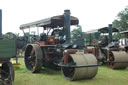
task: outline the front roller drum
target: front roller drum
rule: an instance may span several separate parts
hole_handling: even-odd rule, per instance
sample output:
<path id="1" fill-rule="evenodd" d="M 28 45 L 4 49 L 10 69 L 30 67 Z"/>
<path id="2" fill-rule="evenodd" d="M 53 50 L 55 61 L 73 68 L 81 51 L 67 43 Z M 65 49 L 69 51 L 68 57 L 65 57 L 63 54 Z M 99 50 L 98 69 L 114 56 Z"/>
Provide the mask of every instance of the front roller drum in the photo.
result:
<path id="1" fill-rule="evenodd" d="M 96 76 L 98 69 L 98 67 L 96 66 L 92 67 L 84 67 L 80 68 L 70 67 L 62 67 L 62 71 L 65 77 L 69 80 L 75 80 L 86 79 L 90 79 Z M 70 54 L 69 56 L 69 60 L 67 61 L 71 62 L 68 64 L 72 63 L 76 63 L 76 66 L 79 65 L 77 66 L 82 65 L 88 66 L 87 65 L 97 64 L 97 61 L 94 55 L 90 54 L 78 53 L 74 54 Z"/>
<path id="2" fill-rule="evenodd" d="M 125 69 L 128 65 L 128 54 L 124 51 L 111 51 L 109 54 L 109 59 L 108 63 L 110 68 L 115 69 Z"/>
<path id="3" fill-rule="evenodd" d="M 42 66 L 42 58 L 43 54 L 42 56 L 42 51 L 39 45 L 35 44 L 31 44 L 27 45 L 25 52 L 25 62 L 26 68 L 27 68 L 29 72 L 36 73 L 40 71 Z"/>
<path id="4" fill-rule="evenodd" d="M 15 73 L 14 75 L 14 69 L 12 63 L 9 61 L 7 61 L 1 64 L 3 65 L 0 67 L 0 85 L 13 85 L 14 77 Z"/>

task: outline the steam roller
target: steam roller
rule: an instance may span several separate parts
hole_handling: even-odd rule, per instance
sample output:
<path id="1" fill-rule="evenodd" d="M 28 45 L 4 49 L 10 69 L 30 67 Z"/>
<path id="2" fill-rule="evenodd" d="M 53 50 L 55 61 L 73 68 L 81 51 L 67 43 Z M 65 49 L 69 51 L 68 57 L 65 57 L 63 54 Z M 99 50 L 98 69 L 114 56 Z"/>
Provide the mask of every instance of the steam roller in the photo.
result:
<path id="1" fill-rule="evenodd" d="M 55 70 L 62 70 L 63 75 L 69 80 L 92 79 L 96 75 L 98 70 L 98 66 L 97 61 L 94 55 L 90 54 L 85 54 L 84 50 L 85 46 L 82 38 L 80 37 L 76 38 L 76 40 L 72 42 L 71 43 L 70 32 L 70 25 L 78 25 L 79 21 L 78 18 L 71 16 L 70 15 L 70 10 L 65 10 L 63 15 L 56 16 L 50 17 L 52 18 L 45 19 L 38 21 L 26 24 L 24 24 L 20 26 L 20 29 L 24 31 L 26 28 L 30 28 L 34 26 L 41 27 L 42 27 L 44 31 L 40 35 L 40 39 L 35 39 L 35 42 L 31 42 L 32 36 L 30 39 L 28 36 L 28 39 L 30 43 L 26 46 L 25 53 L 25 65 L 29 72 L 35 73 L 40 72 L 41 68 L 44 67 L 49 68 Z"/>
<path id="2" fill-rule="evenodd" d="M 109 63 L 110 68 L 115 69 L 125 69 L 128 65 L 128 54 L 124 51 L 111 51 L 110 54 L 109 60 L 108 65 Z"/>
<path id="3" fill-rule="evenodd" d="M 120 48 L 119 45 L 119 41 L 117 39 L 113 38 L 114 33 L 113 35 L 114 32 L 115 34 L 119 32 L 119 30 L 115 28 L 112 27 L 112 23 L 111 25 L 110 23 L 108 27 L 104 27 L 99 29 L 96 31 L 94 31 L 94 34 L 96 34 L 96 32 L 99 33 L 97 37 L 99 37 L 99 39 L 98 40 L 100 41 L 95 40 L 92 41 L 93 46 L 91 45 L 92 46 L 87 46 L 87 48 L 85 50 L 86 53 L 90 53 L 96 56 L 97 59 L 99 63 L 102 62 L 102 64 L 108 64 L 109 67 L 113 69 L 125 69 L 128 65 L 128 55 L 125 51 L 125 50 Z M 92 40 L 90 37 L 90 41 Z M 91 34 L 90 35 L 91 37 Z"/>

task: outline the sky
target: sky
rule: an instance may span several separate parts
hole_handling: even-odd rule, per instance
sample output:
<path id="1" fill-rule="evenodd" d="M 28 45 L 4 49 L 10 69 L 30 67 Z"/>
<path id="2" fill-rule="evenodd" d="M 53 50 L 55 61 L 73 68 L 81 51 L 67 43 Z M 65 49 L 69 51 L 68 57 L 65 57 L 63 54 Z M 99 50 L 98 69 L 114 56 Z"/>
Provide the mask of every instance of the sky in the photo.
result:
<path id="1" fill-rule="evenodd" d="M 71 15 L 76 17 L 79 18 L 79 23 L 82 27 L 82 30 L 85 32 L 94 29 L 96 29 L 107 26 L 107 25 L 112 23 L 113 20 L 117 18 L 117 14 L 127 6 L 128 6 L 128 0 L 0 0 L 0 9 L 2 9 L 3 15 L 3 33 L 10 32 L 18 33 L 22 33 L 22 32 L 19 28 L 20 25 L 23 24 L 35 21 L 46 18 L 54 16 L 63 14 L 65 9 L 70 9 L 71 13 Z"/>

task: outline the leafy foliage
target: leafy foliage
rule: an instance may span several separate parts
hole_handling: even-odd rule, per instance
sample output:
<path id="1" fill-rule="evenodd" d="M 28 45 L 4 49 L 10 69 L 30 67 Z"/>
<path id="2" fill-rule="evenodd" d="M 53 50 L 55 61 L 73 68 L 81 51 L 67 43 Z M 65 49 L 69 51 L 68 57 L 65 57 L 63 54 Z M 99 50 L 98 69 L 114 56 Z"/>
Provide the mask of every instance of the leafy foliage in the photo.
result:
<path id="1" fill-rule="evenodd" d="M 85 34 L 86 33 L 82 32 L 82 29 L 80 25 L 77 26 L 78 28 L 72 30 L 71 35 L 72 40 L 74 40 L 78 38 L 78 36 L 82 38 L 83 39 L 85 39 Z"/>
<path id="2" fill-rule="evenodd" d="M 128 30 L 128 5 L 125 9 L 118 13 L 117 17 L 118 18 L 114 20 L 113 23 L 113 27 L 117 28 L 121 31 L 123 31 Z"/>
<path id="3" fill-rule="evenodd" d="M 9 40 L 13 39 L 17 39 L 19 36 L 19 32 L 18 34 L 16 33 L 8 32 L 2 35 L 3 39 L 8 40 L 9 38 Z"/>

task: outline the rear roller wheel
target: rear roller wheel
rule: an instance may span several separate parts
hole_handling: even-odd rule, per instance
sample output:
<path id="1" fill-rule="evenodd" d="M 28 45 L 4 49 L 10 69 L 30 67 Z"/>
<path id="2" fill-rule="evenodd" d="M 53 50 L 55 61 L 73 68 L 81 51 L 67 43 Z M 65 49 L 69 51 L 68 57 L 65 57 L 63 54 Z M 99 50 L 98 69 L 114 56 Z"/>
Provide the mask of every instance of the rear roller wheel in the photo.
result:
<path id="1" fill-rule="evenodd" d="M 69 80 L 75 80 L 86 79 L 90 79 L 94 77 L 95 77 L 96 73 L 97 73 L 98 67 L 97 66 L 95 67 L 84 67 L 80 68 L 68 67 L 62 67 L 62 71 L 65 77 Z M 77 53 L 79 54 L 70 54 L 68 62 L 69 61 L 71 63 L 76 63 L 76 65 L 86 65 L 93 64 L 97 64 L 97 61 L 94 55 L 90 54 L 86 54 L 80 53 L 81 54 Z"/>
<path id="2" fill-rule="evenodd" d="M 111 51 L 109 54 L 109 59 L 108 63 L 110 68 L 115 69 L 125 69 L 128 65 L 128 54 L 124 51 Z"/>
<path id="3" fill-rule="evenodd" d="M 0 76 L 1 74 L 0 79 L 0 85 L 13 85 L 14 77 L 15 73 L 14 75 L 14 69 L 12 63 L 10 61 L 6 61 L 8 62 L 3 63 L 1 67 L 0 68 Z"/>
<path id="4" fill-rule="evenodd" d="M 42 56 L 42 51 L 39 45 L 35 44 L 30 44 L 32 45 L 28 45 L 26 48 L 25 53 L 25 63 L 26 67 L 28 70 L 29 71 L 33 73 L 39 72 L 41 70 L 42 64 L 42 58 L 43 54 Z"/>

